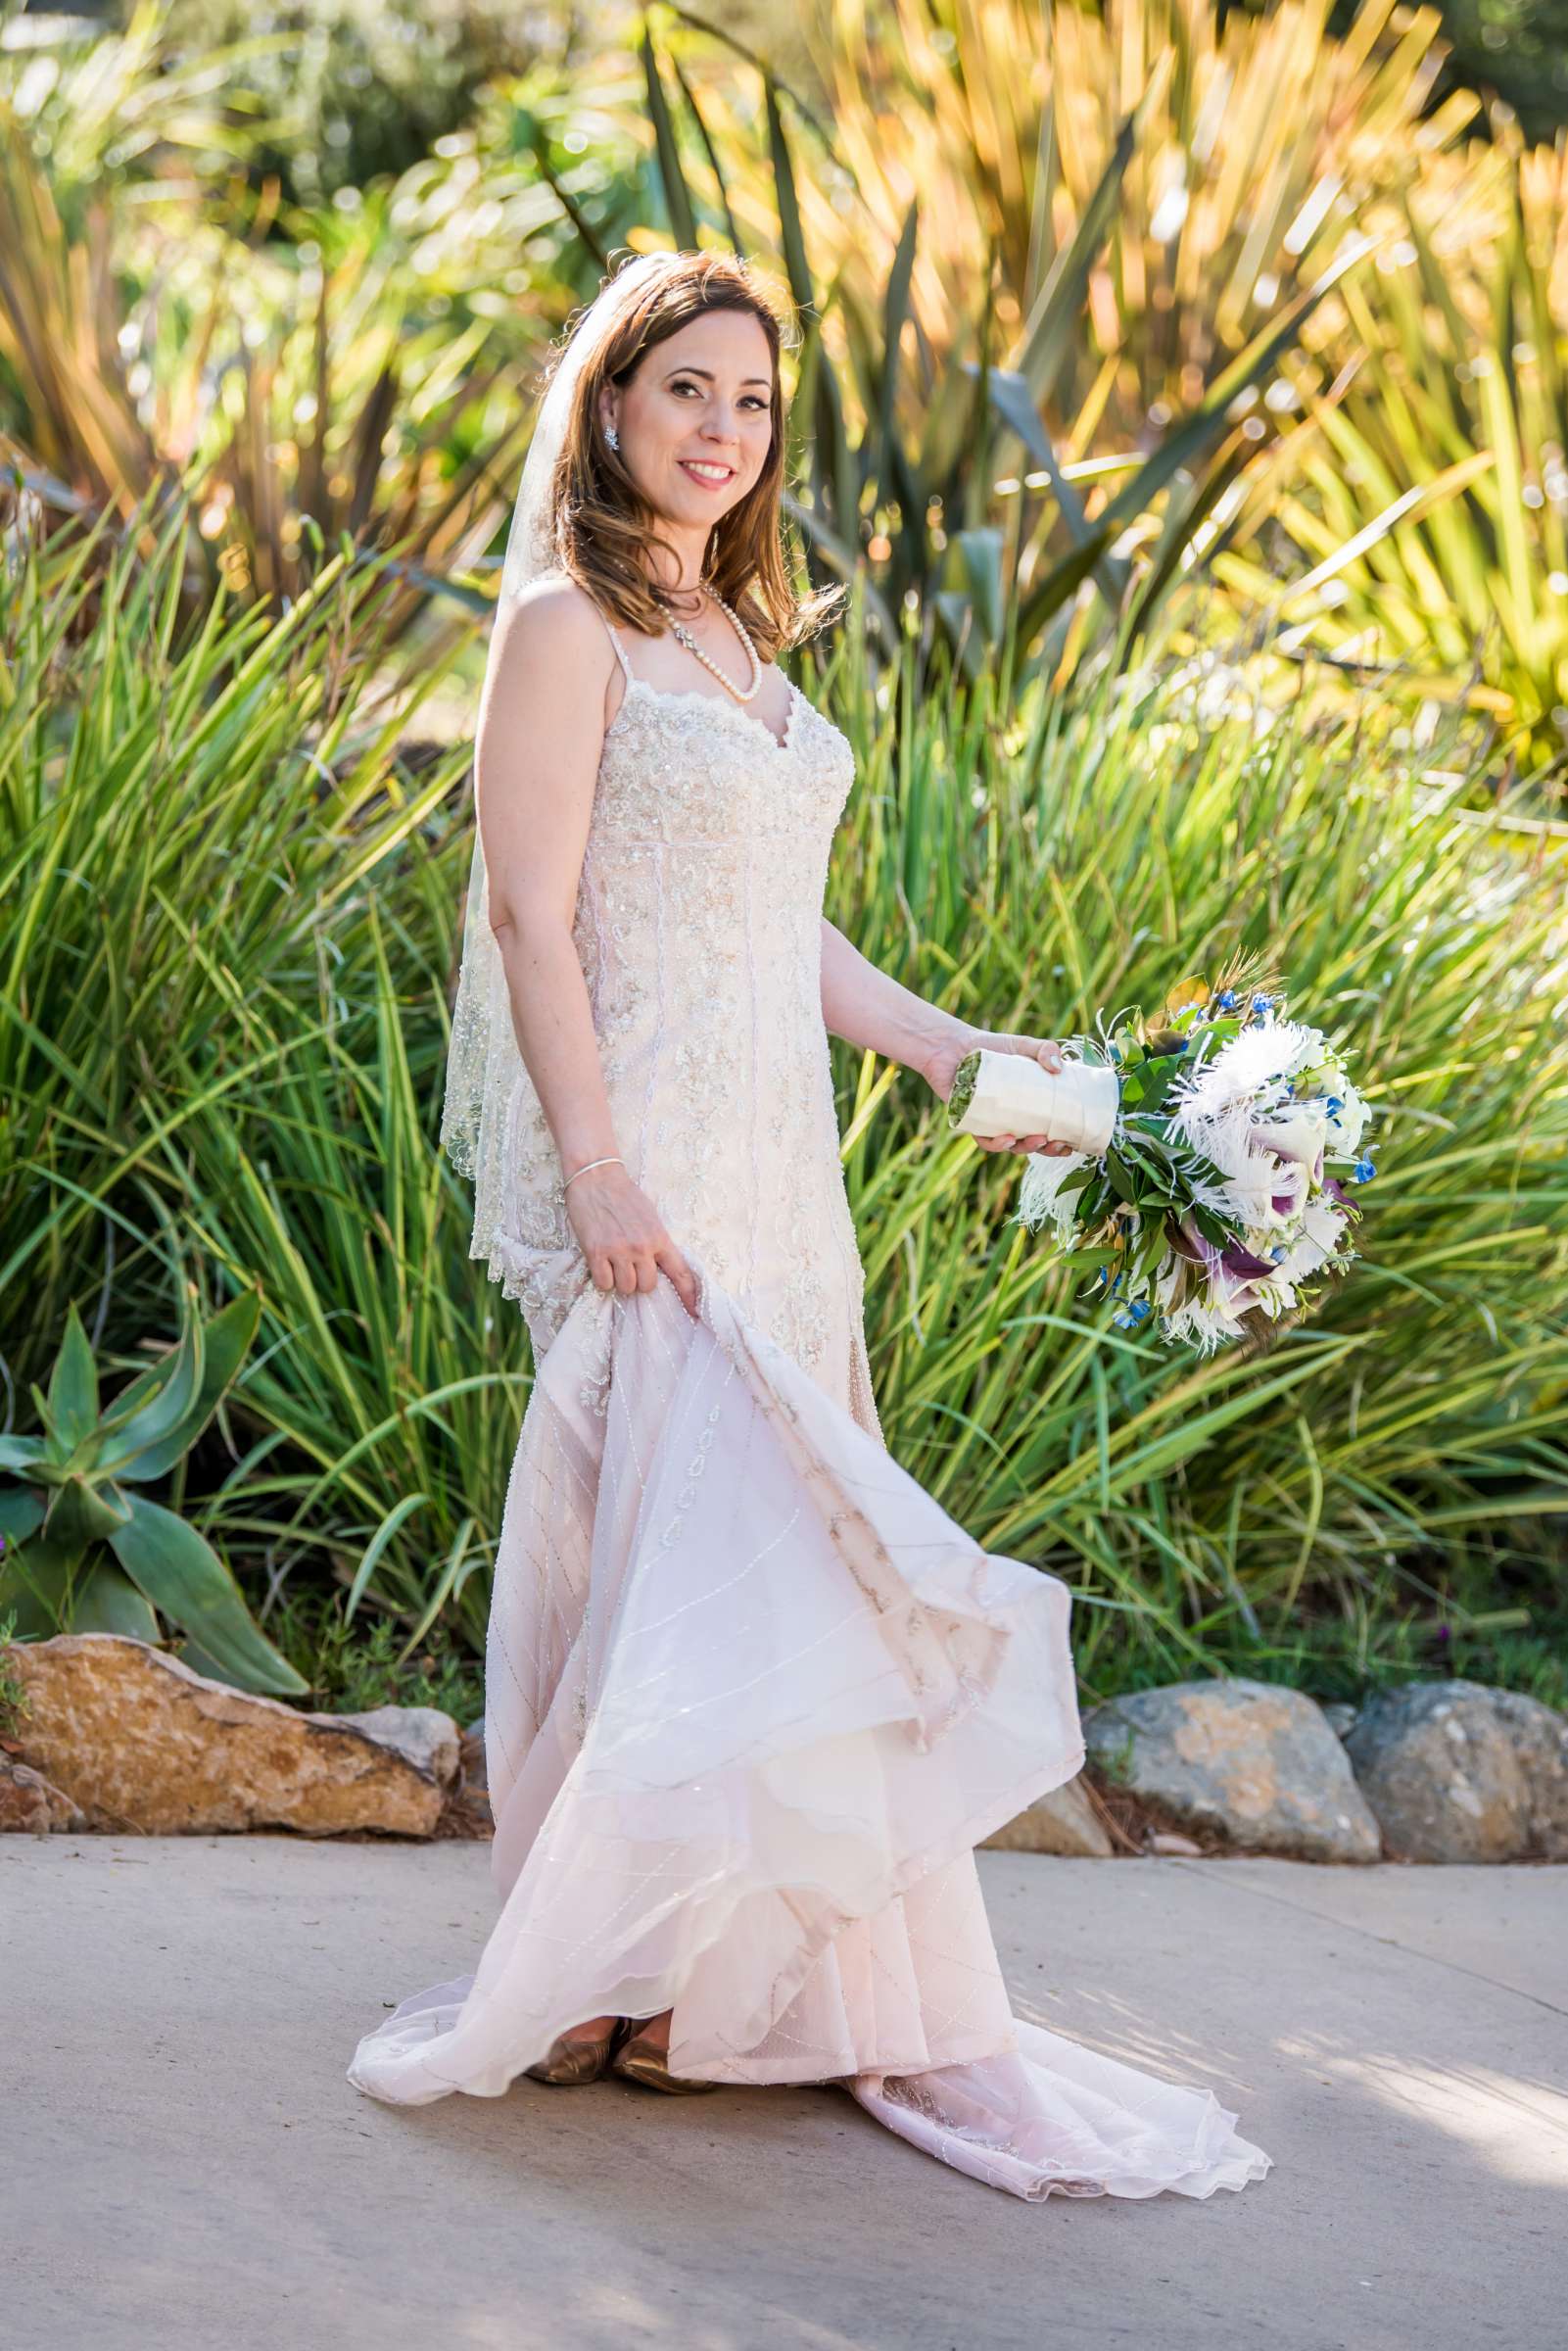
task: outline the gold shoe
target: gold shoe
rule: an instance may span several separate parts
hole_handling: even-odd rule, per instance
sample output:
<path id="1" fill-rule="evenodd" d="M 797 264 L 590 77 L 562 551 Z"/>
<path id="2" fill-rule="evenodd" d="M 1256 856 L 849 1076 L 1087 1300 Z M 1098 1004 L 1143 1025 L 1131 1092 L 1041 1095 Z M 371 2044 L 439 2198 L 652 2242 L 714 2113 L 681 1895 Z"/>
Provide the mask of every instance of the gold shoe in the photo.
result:
<path id="1" fill-rule="evenodd" d="M 607 2071 L 614 2052 L 631 2029 L 632 2020 L 617 2017 L 606 2035 L 599 2040 L 585 2040 L 563 2034 L 554 2040 L 546 2058 L 523 2069 L 529 2077 L 555 2085 L 579 2085 L 598 2079 Z"/>
<path id="2" fill-rule="evenodd" d="M 629 2032 L 628 2037 L 618 2044 L 610 2059 L 610 2070 L 650 2088 L 677 2093 L 699 2092 L 718 2088 L 722 2085 L 713 2081 L 677 2077 L 669 2071 L 667 2049 L 661 2049 L 642 2035 Z"/>

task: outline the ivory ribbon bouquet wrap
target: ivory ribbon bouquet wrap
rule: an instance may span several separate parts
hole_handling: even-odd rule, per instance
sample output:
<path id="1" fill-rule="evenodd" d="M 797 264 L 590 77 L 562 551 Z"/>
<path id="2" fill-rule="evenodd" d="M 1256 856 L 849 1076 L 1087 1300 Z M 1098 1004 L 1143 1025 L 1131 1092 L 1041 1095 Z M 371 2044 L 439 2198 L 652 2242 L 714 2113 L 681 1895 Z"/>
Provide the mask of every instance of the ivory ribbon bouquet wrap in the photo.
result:
<path id="1" fill-rule="evenodd" d="M 1097 1288 L 1117 1297 L 1117 1324 L 1132 1327 L 1153 1316 L 1163 1335 L 1209 1352 L 1222 1342 L 1256 1335 L 1316 1295 L 1319 1277 L 1342 1272 L 1355 1254 L 1351 1234 L 1360 1213 L 1346 1184 L 1365 1184 L 1376 1173 L 1364 1133 L 1368 1111 L 1321 1030 L 1285 1018 L 1283 993 L 1250 979 L 1245 965 L 1215 984 L 1183 982 L 1153 1025 L 1137 1009 L 1098 1022 L 1099 1036 L 1068 1039 L 1060 1077 L 1026 1055 L 978 1050 L 960 1063 L 946 1107 L 951 1129 L 982 1136 L 1034 1133 L 1071 1146 L 1065 1156 L 1027 1155 L 1016 1219 L 1032 1230 L 1049 1223 L 1073 1265 L 1095 1269 Z"/>

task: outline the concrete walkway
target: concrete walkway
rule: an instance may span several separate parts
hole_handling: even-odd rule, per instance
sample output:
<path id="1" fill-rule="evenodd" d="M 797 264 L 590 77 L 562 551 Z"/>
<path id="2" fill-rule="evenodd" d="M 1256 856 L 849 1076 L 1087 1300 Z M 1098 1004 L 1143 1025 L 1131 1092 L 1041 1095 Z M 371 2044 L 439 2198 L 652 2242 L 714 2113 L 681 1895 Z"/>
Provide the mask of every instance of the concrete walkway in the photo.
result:
<path id="1" fill-rule="evenodd" d="M 394 2110 L 358 2095 L 343 2077 L 356 2039 L 402 1995 L 471 1966 L 494 1915 L 484 1846 L 309 1842 L 280 1835 L 206 1839 L 0 1838 L 0 1996 L 3 2000 L 7 2183 L 0 2240 L 0 2331 L 9 2351 L 851 2351 L 1229 2350 L 1253 2343 L 1272 2351 L 1557 2351 L 1568 2339 L 1568 1867 L 1338 1869 L 1257 1860 L 1078 1862 L 982 1851 L 982 1882 L 1018 2011 L 1132 2062 L 1215 2090 L 1276 2168 L 1238 2195 L 1022 2202 L 946 2170 L 830 2088 L 735 2090 L 676 2100 L 607 2081 L 572 2091 L 518 2080 L 505 2097 Z"/>

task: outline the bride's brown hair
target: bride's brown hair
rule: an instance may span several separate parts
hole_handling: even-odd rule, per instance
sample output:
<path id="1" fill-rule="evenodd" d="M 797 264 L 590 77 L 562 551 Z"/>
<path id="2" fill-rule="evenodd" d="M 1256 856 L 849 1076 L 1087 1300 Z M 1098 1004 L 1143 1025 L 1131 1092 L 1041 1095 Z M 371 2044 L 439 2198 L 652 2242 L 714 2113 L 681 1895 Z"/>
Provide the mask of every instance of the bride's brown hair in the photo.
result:
<path id="1" fill-rule="evenodd" d="M 550 512 L 558 563 L 609 616 L 645 635 L 663 634 L 676 607 L 667 589 L 650 577 L 641 557 L 650 541 L 678 553 L 657 532 L 658 513 L 640 493 L 620 455 L 607 445 L 600 421 L 599 395 L 605 382 L 627 383 L 648 352 L 708 310 L 739 310 L 758 317 L 772 352 L 772 439 L 762 471 L 748 493 L 714 525 L 703 575 L 716 593 L 739 614 L 764 661 L 812 634 L 836 611 L 845 591 L 837 585 L 796 596 L 783 540 L 782 502 L 784 462 L 784 415 L 780 364 L 782 350 L 797 348 L 800 328 L 791 303 L 752 264 L 728 252 L 683 252 L 652 283 L 581 368 L 551 486 Z"/>

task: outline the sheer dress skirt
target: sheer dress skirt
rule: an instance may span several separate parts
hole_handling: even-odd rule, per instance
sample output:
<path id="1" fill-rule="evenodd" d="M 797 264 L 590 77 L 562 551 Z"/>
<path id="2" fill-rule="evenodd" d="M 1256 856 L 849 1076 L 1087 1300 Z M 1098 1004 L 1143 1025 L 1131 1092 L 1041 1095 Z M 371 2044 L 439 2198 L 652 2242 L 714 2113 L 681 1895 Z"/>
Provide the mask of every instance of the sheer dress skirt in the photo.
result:
<path id="1" fill-rule="evenodd" d="M 506 1499 L 487 1654 L 487 1758 L 496 1826 L 491 1864 L 501 1912 L 473 1973 L 411 1995 L 358 2044 L 349 2080 L 395 2103 L 499 2093 L 568 2026 L 594 2014 L 672 2012 L 669 2060 L 676 2074 L 736 2084 L 832 2083 L 914 2145 L 1016 2195 L 1209 2193 L 1263 2177 L 1270 2164 L 1212 2093 L 1161 2081 L 1013 2016 L 984 1909 L 973 1847 L 1082 1763 L 1065 1584 L 976 1546 L 902 1469 L 842 1397 L 806 1372 L 698 1264 L 701 1308 L 694 1322 L 667 1280 L 632 1299 L 583 1293 L 540 1364 Z"/>

